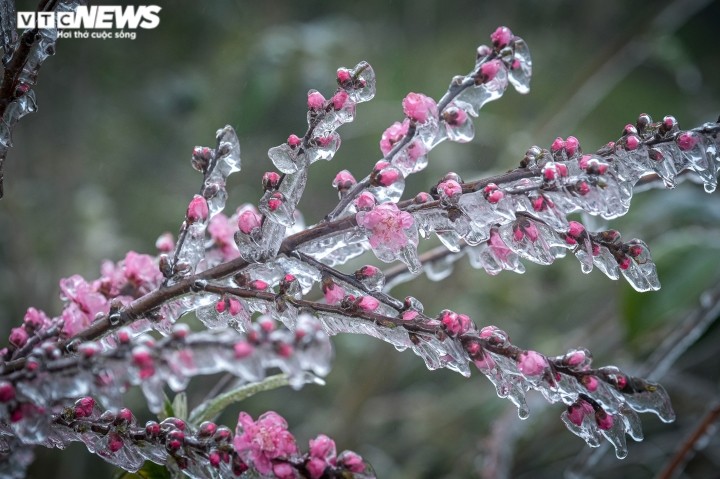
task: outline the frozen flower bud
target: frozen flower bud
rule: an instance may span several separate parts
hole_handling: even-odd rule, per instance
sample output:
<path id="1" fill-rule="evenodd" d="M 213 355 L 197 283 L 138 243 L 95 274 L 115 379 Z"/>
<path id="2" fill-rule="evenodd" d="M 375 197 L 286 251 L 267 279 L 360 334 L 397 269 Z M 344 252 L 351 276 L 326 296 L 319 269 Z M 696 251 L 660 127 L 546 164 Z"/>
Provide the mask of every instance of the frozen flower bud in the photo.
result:
<path id="1" fill-rule="evenodd" d="M 489 46 L 485 45 L 481 45 L 476 48 L 477 59 L 480 59 L 489 55 L 492 53 L 492 49 Z"/>
<path id="2" fill-rule="evenodd" d="M 6 381 L 0 381 L 0 403 L 7 403 L 15 399 L 16 395 L 15 389 L 13 385 Z"/>
<path id="3" fill-rule="evenodd" d="M 195 195 L 189 204 L 186 215 L 187 219 L 189 223 L 203 222 L 207 220 L 209 215 L 209 211 L 208 206 L 206 199 L 199 195 Z"/>
<path id="4" fill-rule="evenodd" d="M 554 153 L 558 152 L 564 148 L 565 148 L 565 142 L 561 137 L 557 137 L 553 142 L 551 146 L 551 151 Z"/>
<path id="5" fill-rule="evenodd" d="M 547 360 L 540 354 L 534 351 L 527 351 L 518 355 L 518 368 L 523 375 L 530 376 L 536 376 L 542 374 L 548 366 Z"/>
<path id="6" fill-rule="evenodd" d="M 212 437 L 217 431 L 217 425 L 210 421 L 202 422 L 198 428 L 198 435 L 201 437 Z"/>
<path id="7" fill-rule="evenodd" d="M 496 184 L 490 183 L 483 189 L 483 193 L 485 198 L 489 203 L 493 204 L 497 204 L 504 196 L 503 192 L 499 188 Z"/>
<path id="8" fill-rule="evenodd" d="M 646 129 L 653 121 L 651 117 L 647 114 L 643 113 L 639 115 L 639 116 L 636 123 L 637 127 L 637 132 L 643 133 Z"/>
<path id="9" fill-rule="evenodd" d="M 310 456 L 305 466 L 309 474 L 311 479 L 320 479 L 323 475 L 328 466 L 327 462 L 325 460 Z"/>
<path id="10" fill-rule="evenodd" d="M 280 183 L 281 176 L 276 172 L 264 172 L 262 179 L 262 186 L 265 191 L 272 191 L 277 189 Z"/>
<path id="11" fill-rule="evenodd" d="M 216 451 L 211 451 L 208 455 L 208 460 L 212 468 L 219 468 L 221 462 L 221 458 L 220 454 Z"/>
<path id="12" fill-rule="evenodd" d="M 338 90 L 332 98 L 331 100 L 334 110 L 340 110 L 344 107 L 347 102 L 349 97 L 348 93 L 344 90 Z"/>
<path id="13" fill-rule="evenodd" d="M 581 382 L 586 389 L 590 392 L 594 392 L 597 390 L 598 386 L 598 380 L 595 376 L 589 375 L 584 375 L 586 376 L 582 376 Z"/>
<path id="14" fill-rule="evenodd" d="M 27 332 L 24 327 L 12 328 L 9 338 L 10 343 L 17 348 L 20 348 L 25 345 L 27 341 L 29 336 Z"/>
<path id="15" fill-rule="evenodd" d="M 173 251 L 175 246 L 174 239 L 172 233 L 166 232 L 159 236 L 156 241 L 155 245 L 158 250 L 162 253 L 168 253 Z"/>
<path id="16" fill-rule="evenodd" d="M 400 179 L 402 179 L 402 175 L 396 168 L 392 167 L 387 167 L 373 176 L 373 182 L 377 185 L 386 187 L 390 186 L 395 183 Z"/>
<path id="17" fill-rule="evenodd" d="M 590 187 L 588 183 L 584 181 L 580 181 L 575 185 L 575 189 L 577 193 L 583 196 L 587 195 L 590 191 Z"/>
<path id="18" fill-rule="evenodd" d="M 319 110 L 323 108 L 325 102 L 325 98 L 322 94 L 315 90 L 310 90 L 308 93 L 307 103 L 308 107 L 311 111 L 315 111 Z"/>
<path id="19" fill-rule="evenodd" d="M 233 298 L 229 298 L 228 302 L 229 306 L 228 310 L 230 315 L 232 316 L 236 316 L 241 313 L 244 309 L 241 302 L 237 299 Z"/>
<path id="20" fill-rule="evenodd" d="M 438 117 L 437 104 L 433 99 L 423 94 L 411 92 L 404 99 L 402 103 L 404 112 L 407 117 L 412 120 L 422 124 L 427 122 L 429 119 Z"/>
<path id="21" fill-rule="evenodd" d="M 334 282 L 328 277 L 324 277 L 322 283 L 322 290 L 327 304 L 332 305 L 338 304 L 342 301 L 345 296 L 345 292 L 343 288 Z"/>
<path id="22" fill-rule="evenodd" d="M 607 430 L 611 429 L 614 423 L 614 419 L 612 415 L 608 414 L 604 409 L 598 408 L 595 412 L 595 419 L 598 426 L 601 430 Z"/>
<path id="23" fill-rule="evenodd" d="M 697 143 L 699 138 L 691 132 L 684 132 L 678 136 L 676 140 L 678 147 L 681 151 L 688 151 L 693 149 Z"/>
<path id="24" fill-rule="evenodd" d="M 404 311 L 401 315 L 400 318 L 405 321 L 410 321 L 414 320 L 419 316 L 419 312 L 412 310 L 406 310 L 408 311 Z"/>
<path id="25" fill-rule="evenodd" d="M 294 134 L 292 134 L 288 137 L 287 142 L 287 144 L 293 149 L 294 149 L 301 145 L 303 140 Z"/>
<path id="26" fill-rule="evenodd" d="M 468 118 L 467 113 L 461 108 L 453 106 L 444 110 L 442 116 L 443 120 L 449 125 L 454 126 L 458 126 L 463 125 L 467 122 Z"/>
<path id="27" fill-rule="evenodd" d="M 367 192 L 363 192 L 353 201 L 358 211 L 362 211 L 369 210 L 375 207 L 376 203 L 375 197 L 371 193 Z"/>
<path id="28" fill-rule="evenodd" d="M 282 206 L 284 202 L 284 198 L 283 194 L 279 192 L 275 192 L 270 197 L 267 202 L 269 210 L 273 212 L 278 210 Z"/>
<path id="29" fill-rule="evenodd" d="M 343 451 L 338 458 L 338 463 L 344 467 L 351 472 L 356 473 L 362 473 L 365 469 L 365 465 L 361 456 L 352 451 Z"/>
<path id="30" fill-rule="evenodd" d="M 76 401 L 73 409 L 75 417 L 80 418 L 84 418 L 92 416 L 94 409 L 95 405 L 95 401 L 91 396 L 81 398 Z"/>
<path id="31" fill-rule="evenodd" d="M 394 123 L 383 132 L 380 142 L 380 147 L 382 154 L 386 156 L 392 150 L 393 146 L 407 135 L 409 126 L 408 120 L 406 120 L 401 123 L 397 122 Z"/>
<path id="32" fill-rule="evenodd" d="M 421 204 L 426 203 L 432 200 L 432 198 L 428 193 L 424 192 L 421 192 L 417 194 L 413 200 L 413 202 L 417 204 Z"/>
<path id="33" fill-rule="evenodd" d="M 342 68 L 337 70 L 337 74 L 336 76 L 338 85 L 344 88 L 350 87 L 352 83 L 352 76 L 349 70 Z"/>
<path id="34" fill-rule="evenodd" d="M 363 284 L 367 288 L 372 291 L 379 291 L 383 288 L 385 281 L 384 275 L 380 269 L 371 265 L 366 265 L 354 272 L 355 278 Z"/>
<path id="35" fill-rule="evenodd" d="M 259 214 L 249 209 L 247 209 L 238 216 L 238 227 L 241 232 L 245 234 L 250 234 L 255 228 L 259 228 L 262 223 L 262 218 Z"/>
<path id="36" fill-rule="evenodd" d="M 176 429 L 171 431 L 167 435 L 166 442 L 166 446 L 168 450 L 173 452 L 178 450 L 184 445 L 185 435 L 183 431 Z"/>
<path id="37" fill-rule="evenodd" d="M 247 357 L 251 355 L 254 351 L 254 347 L 245 341 L 242 341 L 234 344 L 234 357 L 237 359 L 242 359 Z"/>
<path id="38" fill-rule="evenodd" d="M 207 147 L 196 146 L 193 150 L 191 159 L 191 163 L 193 168 L 200 172 L 204 173 L 207 169 L 213 156 L 213 150 Z"/>
<path id="39" fill-rule="evenodd" d="M 572 136 L 569 136 L 565 141 L 565 150 L 568 156 L 573 156 L 578 150 L 579 146 L 579 142 L 576 137 Z"/>
<path id="40" fill-rule="evenodd" d="M 669 115 L 664 117 L 662 122 L 660 126 L 660 132 L 664 134 L 672 131 L 677 128 L 678 123 L 675 117 Z"/>
<path id="41" fill-rule="evenodd" d="M 490 61 L 483 64 L 480 68 L 478 73 L 475 78 L 475 83 L 479 85 L 492 81 L 497 75 L 500 70 L 504 67 L 501 61 L 496 59 Z"/>
<path id="42" fill-rule="evenodd" d="M 494 47 L 498 49 L 501 49 L 508 45 L 513 39 L 513 35 L 512 31 L 508 28 L 504 26 L 499 26 L 491 35 L 491 40 Z"/>
<path id="43" fill-rule="evenodd" d="M 440 196 L 441 200 L 445 200 L 451 203 L 456 203 L 462 193 L 462 186 L 456 181 L 451 179 L 442 182 L 437 185 L 437 190 Z"/>
<path id="44" fill-rule="evenodd" d="M 622 270 L 626 270 L 631 266 L 632 262 L 632 260 L 627 256 L 623 255 L 615 259 L 619 262 L 618 263 L 619 268 Z"/>
<path id="45" fill-rule="evenodd" d="M 636 150 L 640 144 L 640 140 L 638 136 L 634 135 L 629 135 L 625 140 L 626 148 L 631 151 Z"/>
<path id="46" fill-rule="evenodd" d="M 375 298 L 371 296 L 361 296 L 356 302 L 357 307 L 365 311 L 371 312 L 376 310 L 379 306 L 379 301 Z"/>

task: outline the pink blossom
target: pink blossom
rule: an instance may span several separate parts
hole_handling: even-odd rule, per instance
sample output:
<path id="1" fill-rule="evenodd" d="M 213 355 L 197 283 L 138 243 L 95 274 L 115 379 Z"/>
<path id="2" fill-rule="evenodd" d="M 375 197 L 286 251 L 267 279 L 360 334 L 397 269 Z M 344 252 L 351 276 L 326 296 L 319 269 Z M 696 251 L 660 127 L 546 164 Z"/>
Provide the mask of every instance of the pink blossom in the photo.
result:
<path id="1" fill-rule="evenodd" d="M 327 468 L 327 463 L 323 460 L 316 457 L 311 457 L 308 461 L 305 466 L 309 473 L 311 479 L 319 479 L 323 474 Z"/>
<path id="2" fill-rule="evenodd" d="M 308 94 L 307 103 L 309 110 L 318 110 L 322 108 L 325 101 L 325 99 L 323 95 L 317 91 L 311 90 Z"/>
<path id="3" fill-rule="evenodd" d="M 0 403 L 7 403 L 14 399 L 15 399 L 16 393 L 14 386 L 10 383 L 3 380 L 0 384 Z"/>
<path id="4" fill-rule="evenodd" d="M 408 155 L 408 157 L 412 162 L 416 162 L 420 158 L 427 154 L 427 149 L 423 142 L 417 139 L 410 142 L 405 149 Z"/>
<path id="5" fill-rule="evenodd" d="M 342 301 L 345 296 L 345 292 L 342 287 L 334 283 L 330 283 L 323 286 L 324 296 L 327 304 L 332 305 L 338 304 Z"/>
<path id="6" fill-rule="evenodd" d="M 380 142 L 380 147 L 382 154 L 386 156 L 392 149 L 395 144 L 405 137 L 408 131 L 409 124 L 409 120 L 405 120 L 401 123 L 397 122 L 394 123 L 383 132 Z"/>
<path id="7" fill-rule="evenodd" d="M 30 307 L 26 312 L 23 321 L 24 325 L 31 330 L 37 330 L 41 328 L 50 324 L 50 320 L 43 311 Z"/>
<path id="8" fill-rule="evenodd" d="M 254 347 L 248 343 L 244 341 L 234 344 L 234 355 L 236 359 L 242 359 L 247 357 L 251 355 L 254 351 Z"/>
<path id="9" fill-rule="evenodd" d="M 155 245 L 158 250 L 162 253 L 168 253 L 173 251 L 175 244 L 173 236 L 171 232 L 165 232 L 157 238 Z"/>
<path id="10" fill-rule="evenodd" d="M 575 403 L 569 406 L 567 412 L 567 416 L 570 421 L 577 426 L 581 426 L 585 417 L 590 414 L 594 414 L 594 411 L 591 405 L 586 401 L 580 399 Z"/>
<path id="11" fill-rule="evenodd" d="M 342 87 L 351 81 L 352 77 L 350 73 L 347 69 L 338 69 L 337 72 L 337 81 Z"/>
<path id="12" fill-rule="evenodd" d="M 597 390 L 598 386 L 598 380 L 595 376 L 589 375 L 587 375 L 582 377 L 581 381 L 585 387 L 589 392 L 594 392 Z"/>
<path id="13" fill-rule="evenodd" d="M 238 227 L 241 232 L 245 234 L 250 234 L 255 228 L 259 228 L 261 225 L 261 216 L 257 213 L 251 209 L 247 209 L 238 215 Z"/>
<path id="14" fill-rule="evenodd" d="M 540 354 L 534 351 L 529 350 L 519 355 L 518 360 L 518 368 L 520 372 L 527 376 L 536 376 L 542 374 L 548 366 L 547 360 Z"/>
<path id="15" fill-rule="evenodd" d="M 569 224 L 568 235 L 572 236 L 574 238 L 579 239 L 581 235 L 585 232 L 585 230 L 584 226 L 580 223 L 574 221 L 570 221 Z"/>
<path id="16" fill-rule="evenodd" d="M 565 146 L 565 142 L 561 137 L 557 137 L 553 142 L 551 146 L 551 151 L 553 152 L 557 152 L 564 148 Z"/>
<path id="17" fill-rule="evenodd" d="M 132 283 L 138 290 L 145 291 L 149 291 L 158 285 L 162 279 L 162 274 L 159 269 L 154 258 L 148 255 L 137 253 L 133 251 L 129 251 L 126 255 L 123 264 L 123 273 L 128 282 Z"/>
<path id="18" fill-rule="evenodd" d="M 467 114 L 464 109 L 454 106 L 446 109 L 443 113 L 443 118 L 448 125 L 455 126 L 463 125 L 467 120 Z"/>
<path id="19" fill-rule="evenodd" d="M 216 245 L 218 246 L 222 254 L 223 259 L 229 260 L 239 257 L 239 252 L 234 240 L 234 235 L 237 229 L 231 220 L 226 215 L 219 213 L 212 218 L 208 226 L 208 232 Z"/>
<path id="20" fill-rule="evenodd" d="M 188 206 L 186 215 L 188 222 L 193 223 L 198 222 L 202 222 L 206 221 L 209 215 L 209 211 L 207 202 L 205 198 L 199 195 L 195 195 L 191 201 Z"/>
<path id="21" fill-rule="evenodd" d="M 319 434 L 316 438 L 309 441 L 309 452 L 311 456 L 327 460 L 334 460 L 337 454 L 335 442 L 330 438 L 323 434 Z"/>
<path id="22" fill-rule="evenodd" d="M 494 46 L 498 48 L 502 48 L 509 44 L 513 38 L 513 34 L 511 30 L 504 26 L 499 26 L 491 35 L 491 40 Z"/>
<path id="23" fill-rule="evenodd" d="M 257 471 L 262 474 L 269 474 L 272 470 L 272 460 L 277 459 L 288 459 L 297 453 L 297 448 L 294 437 L 288 430 L 288 425 L 282 417 L 273 411 L 268 411 L 260 416 L 256 422 L 244 411 L 239 414 L 235 437 L 233 443 L 235 449 L 243 460 L 252 464 Z"/>
<path id="24" fill-rule="evenodd" d="M 426 123 L 431 118 L 435 118 L 438 116 L 437 105 L 433 99 L 423 94 L 411 92 L 404 99 L 402 103 L 405 115 L 410 119 L 420 123 Z"/>
<path id="25" fill-rule="evenodd" d="M 408 213 L 400 210 L 395 203 L 384 203 L 374 207 L 371 211 L 367 212 L 362 211 L 358 213 L 356 218 L 358 225 L 369 230 L 368 238 L 371 245 L 374 248 L 382 247 L 396 253 L 408 244 L 409 240 L 406 231 L 414 225 L 414 218 Z"/>

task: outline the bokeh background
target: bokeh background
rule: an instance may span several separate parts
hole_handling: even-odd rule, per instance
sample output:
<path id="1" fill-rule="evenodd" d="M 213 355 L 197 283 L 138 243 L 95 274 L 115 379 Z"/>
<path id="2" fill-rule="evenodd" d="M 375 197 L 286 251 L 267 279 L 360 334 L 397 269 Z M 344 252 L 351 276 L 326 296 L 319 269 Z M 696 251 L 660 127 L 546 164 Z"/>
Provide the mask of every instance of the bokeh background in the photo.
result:
<path id="1" fill-rule="evenodd" d="M 534 65 L 531 93 L 523 97 L 510 90 L 501 100 L 487 105 L 476 122 L 476 138 L 470 145 L 442 145 L 432 153 L 429 169 L 408 181 L 408 195 L 429 187 L 451 169 L 467 179 L 512 168 L 531 145 L 548 146 L 556 136 L 575 135 L 590 152 L 620 135 L 623 126 L 644 111 L 657 118 L 673 113 L 685 128 L 716 119 L 720 111 L 720 57 L 717 46 L 720 3 L 707 0 L 625 2 L 429 0 L 171 2 L 153 0 L 163 8 L 158 29 L 138 32 L 136 40 L 60 40 L 56 55 L 43 66 L 36 91 L 40 110 L 19 122 L 6 166 L 5 198 L 0 201 L 0 316 L 3 338 L 30 305 L 58 314 L 58 279 L 76 273 L 96 279 L 102 258 L 121 259 L 127 251 L 154 252 L 154 240 L 164 231 L 176 232 L 200 178 L 188 162 L 193 145 L 214 145 L 214 130 L 230 123 L 242 142 L 243 172 L 231 178 L 229 209 L 261 197 L 260 175 L 272 167 L 265 151 L 304 129 L 306 90 L 334 91 L 334 69 L 367 59 L 378 74 L 377 97 L 359 107 L 356 122 L 341 128 L 342 146 L 333 162 L 315 164 L 301 208 L 310 224 L 318 220 L 337 200 L 330 183 L 336 171 L 345 168 L 362 178 L 380 156 L 378 140 L 385 127 L 402 117 L 400 101 L 409 90 L 440 97 L 454 74 L 465 74 L 472 66 L 476 49 L 498 25 L 507 25 L 530 44 Z M 335 438 L 340 448 L 354 448 L 374 464 L 380 478 L 559 477 L 587 447 L 561 425 L 558 408 L 530 393 L 531 418 L 520 422 L 510 402 L 497 398 L 491 385 L 479 373 L 468 379 L 448 371 L 429 372 L 419 358 L 368 338 L 347 336 L 335 338 L 337 356 L 326 386 L 268 392 L 227 411 L 222 421 L 233 428 L 240 407 L 255 416 L 270 408 L 286 416 L 301 443 L 321 431 Z M 577 345 L 593 350 L 597 364 L 615 364 L 631 372 L 640 370 L 649 355 L 698 303 L 700 294 L 720 279 L 720 197 L 688 182 L 671 192 L 651 191 L 637 196 L 630 214 L 610 224 L 627 238 L 641 237 L 651 246 L 663 285 L 661 292 L 640 294 L 596 271 L 585 277 L 572 256 L 549 267 L 527 266 L 526 275 L 505 272 L 493 278 L 460 262 L 451 277 L 438 284 L 423 278 L 397 288 L 397 296 L 415 295 L 431 313 L 446 307 L 470 314 L 479 325 L 495 324 L 507 330 L 516 344 L 555 355 Z M 718 397 L 719 328 L 711 328 L 663 379 L 679 415 L 675 424 L 664 425 L 652 415 L 642 415 L 647 440 L 631 444 L 629 458 L 619 461 L 609 452 L 590 471 L 600 477 L 653 477 Z M 39 450 L 29 477 L 111 477 L 112 469 L 77 445 L 64 452 Z M 686 468 L 683 478 L 713 477 L 720 466 L 720 441 L 713 435 Z M 190 406 L 197 404 L 208 385 L 200 380 L 189 393 Z M 18 10 L 34 10 L 34 2 L 18 1 Z M 140 408 L 139 394 L 133 392 L 127 402 Z"/>

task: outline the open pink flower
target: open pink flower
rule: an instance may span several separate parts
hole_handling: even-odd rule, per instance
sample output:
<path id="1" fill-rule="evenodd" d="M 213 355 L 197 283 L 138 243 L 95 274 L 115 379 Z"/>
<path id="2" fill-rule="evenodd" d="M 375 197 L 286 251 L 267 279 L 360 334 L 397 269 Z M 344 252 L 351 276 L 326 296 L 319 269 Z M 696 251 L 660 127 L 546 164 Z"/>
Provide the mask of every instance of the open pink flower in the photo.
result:
<path id="1" fill-rule="evenodd" d="M 408 244 L 409 240 L 406 231 L 412 227 L 414 223 L 414 218 L 408 213 L 400 210 L 395 203 L 384 203 L 374 207 L 372 210 L 367 212 L 363 211 L 359 212 L 356 217 L 358 225 L 369 230 L 368 239 L 373 249 L 380 247 L 396 253 Z"/>
<path id="2" fill-rule="evenodd" d="M 380 146 L 383 155 L 387 155 L 392 150 L 393 146 L 403 138 L 407 134 L 409 125 L 408 119 L 401 123 L 397 122 L 394 123 L 384 131 L 381 137 Z"/>
<path id="3" fill-rule="evenodd" d="M 271 410 L 260 416 L 257 421 L 253 421 L 252 417 L 243 411 L 239 414 L 235 437 L 233 443 L 236 450 L 243 460 L 253 465 L 260 474 L 269 474 L 273 468 L 272 460 L 277 459 L 288 459 L 298 452 L 294 437 L 288 430 L 287 422 L 279 415 Z"/>

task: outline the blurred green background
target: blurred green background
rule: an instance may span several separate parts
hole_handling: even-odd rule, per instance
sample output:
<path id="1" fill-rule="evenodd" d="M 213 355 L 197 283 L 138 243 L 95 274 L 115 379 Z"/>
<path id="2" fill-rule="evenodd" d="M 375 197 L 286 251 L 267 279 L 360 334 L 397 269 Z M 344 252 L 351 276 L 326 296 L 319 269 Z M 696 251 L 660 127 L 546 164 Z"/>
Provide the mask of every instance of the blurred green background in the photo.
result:
<path id="1" fill-rule="evenodd" d="M 657 119 L 671 113 L 687 128 L 716 119 L 720 111 L 720 56 L 717 45 L 720 3 L 709 1 L 580 2 L 568 0 L 534 0 L 515 2 L 403 0 L 257 2 L 221 0 L 213 2 L 148 2 L 163 6 L 159 28 L 139 31 L 136 40 L 60 40 L 56 56 L 44 64 L 36 91 L 40 110 L 19 122 L 6 166 L 5 198 L 0 203 L 0 305 L 3 338 L 30 305 L 58 314 L 58 279 L 76 273 L 96 279 L 102 258 L 121 259 L 128 249 L 154 253 L 154 241 L 163 231 L 177 231 L 189 198 L 198 190 L 200 176 L 188 164 L 193 145 L 214 145 L 214 130 L 230 123 L 242 142 L 243 172 L 231 178 L 228 210 L 261 197 L 260 175 L 272 166 L 265 153 L 293 133 L 304 133 L 306 90 L 334 91 L 334 69 L 368 60 L 378 75 L 376 99 L 358 107 L 356 122 L 340 128 L 343 145 L 333 161 L 315 164 L 301 208 L 310 224 L 329 211 L 337 198 L 329 183 L 340 168 L 363 177 L 380 156 L 378 142 L 384 127 L 402 118 L 401 99 L 410 90 L 440 98 L 453 75 L 467 73 L 474 63 L 475 50 L 498 25 L 506 25 L 528 42 L 535 63 L 530 95 L 521 96 L 510 90 L 501 100 L 487 105 L 476 122 L 476 139 L 469 145 L 442 145 L 432 153 L 429 169 L 409 180 L 407 195 L 426 189 L 451 169 L 467 179 L 513 168 L 531 145 L 548 146 L 556 136 L 576 135 L 588 152 L 619 136 L 623 126 L 645 111 Z M 509 401 L 498 399 L 490 383 L 477 373 L 470 380 L 448 371 L 428 372 L 420 359 L 365 337 L 335 337 L 337 357 L 326 386 L 264 393 L 241 406 L 254 416 L 272 408 L 285 416 L 302 444 L 321 431 L 335 438 L 339 448 L 353 448 L 373 463 L 380 478 L 557 477 L 586 446 L 559 421 L 561 409 L 530 393 L 531 418 L 520 422 Z M 528 264 L 525 276 L 505 272 L 494 278 L 461 262 L 441 286 L 422 278 L 396 289 L 397 297 L 414 294 L 431 313 L 446 307 L 470 314 L 480 325 L 495 324 L 507 330 L 516 344 L 552 355 L 578 345 L 591 349 L 598 365 L 615 364 L 632 373 L 696 303 L 701 292 L 720 278 L 720 197 L 688 182 L 672 192 L 655 191 L 639 194 L 629 215 L 611 223 L 627 237 L 641 237 L 651 246 L 663 285 L 661 292 L 640 294 L 596 271 L 585 277 L 572 257 L 545 268 Z M 684 355 L 663 382 L 673 399 L 679 419 L 670 426 L 644 414 L 645 442 L 631 444 L 629 457 L 621 462 L 608 453 L 592 470 L 600 477 L 653 477 L 718 395 L 718 328 L 712 329 Z M 30 478 L 110 476 L 111 468 L 76 444 L 67 452 L 39 450 Z M 720 467 L 720 440 L 711 436 L 706 449 L 692 460 L 683 477 L 712 477 Z M 205 381 L 189 392 L 191 406 L 201 400 Z M 239 407 L 224 415 L 224 423 L 234 428 Z M 34 2 L 19 1 L 18 10 L 34 9 Z M 139 405 L 137 390 L 128 397 L 129 404 Z"/>

